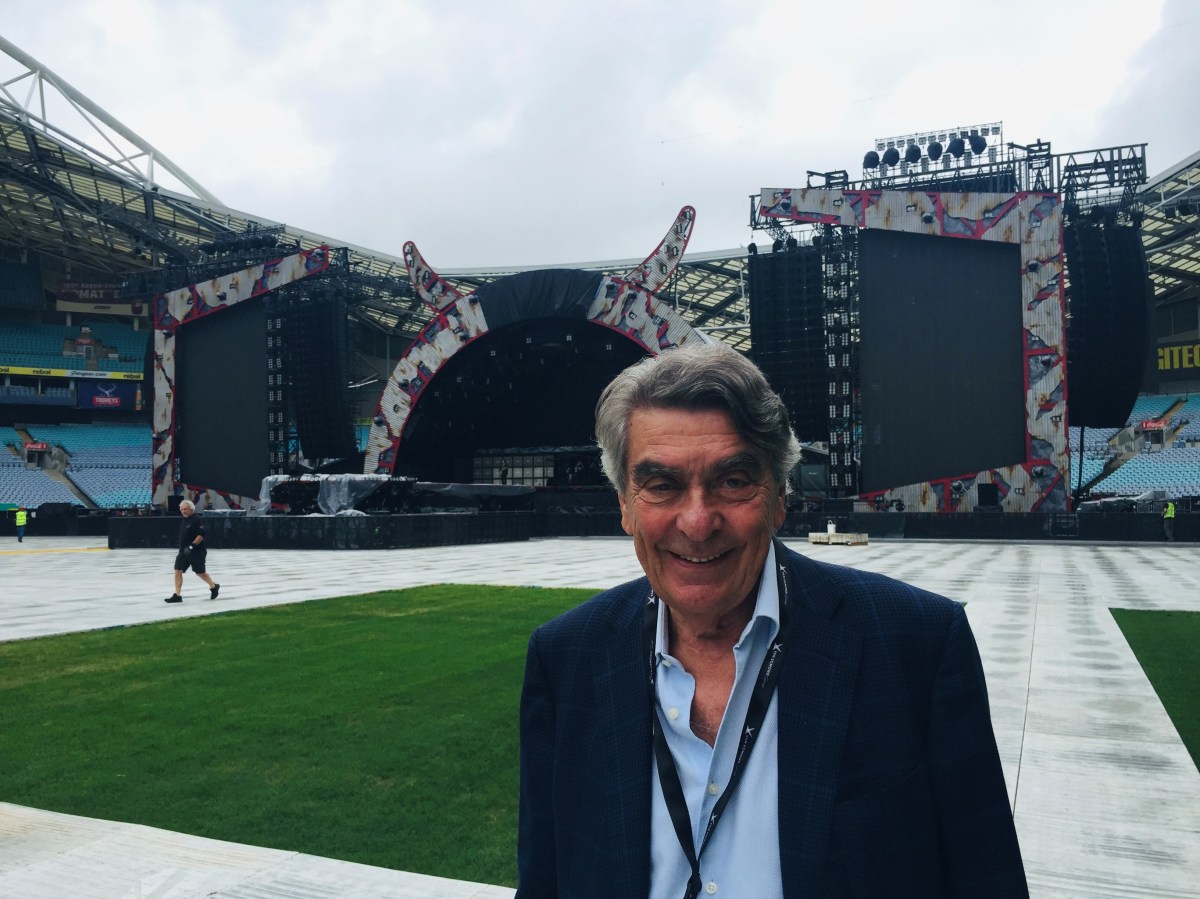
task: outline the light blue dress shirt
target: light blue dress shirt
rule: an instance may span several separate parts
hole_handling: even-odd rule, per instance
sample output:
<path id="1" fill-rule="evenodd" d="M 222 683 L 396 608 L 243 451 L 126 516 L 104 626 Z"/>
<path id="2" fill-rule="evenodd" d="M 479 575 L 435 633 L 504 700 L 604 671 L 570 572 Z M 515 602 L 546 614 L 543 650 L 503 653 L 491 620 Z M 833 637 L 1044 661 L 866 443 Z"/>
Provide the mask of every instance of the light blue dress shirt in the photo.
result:
<path id="1" fill-rule="evenodd" d="M 779 599 L 773 543 L 765 562 L 753 615 L 734 648 L 736 671 L 733 689 L 714 746 L 710 747 L 690 730 L 690 711 L 695 689 L 695 679 L 667 652 L 666 607 L 660 602 L 656 649 L 657 715 L 676 765 L 693 826 L 693 847 L 698 851 L 711 812 L 730 780 L 741 731 L 759 669 L 779 628 Z M 701 897 L 712 895 L 726 899 L 783 899 L 778 826 L 778 701 L 773 696 L 757 740 L 738 785 L 700 859 Z M 671 822 L 656 765 L 652 765 L 651 872 L 650 899 L 682 899 L 692 872 Z"/>

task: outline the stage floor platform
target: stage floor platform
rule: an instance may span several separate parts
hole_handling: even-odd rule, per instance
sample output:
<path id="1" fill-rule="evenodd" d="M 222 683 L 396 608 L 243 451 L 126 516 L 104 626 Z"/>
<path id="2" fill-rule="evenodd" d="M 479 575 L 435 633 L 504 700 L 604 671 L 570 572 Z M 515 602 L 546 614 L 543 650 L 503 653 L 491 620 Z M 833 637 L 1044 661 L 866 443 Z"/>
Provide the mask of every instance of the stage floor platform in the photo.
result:
<path id="1" fill-rule="evenodd" d="M 968 603 L 967 610 L 987 671 L 994 723 L 1033 897 L 1058 898 L 1200 897 L 1200 774 L 1108 610 L 1112 607 L 1200 611 L 1200 572 L 1193 545 L 876 541 L 864 546 L 817 545 L 788 540 L 789 545 L 814 558 L 888 574 Z M 432 583 L 448 582 L 604 588 L 641 574 L 629 540 L 610 538 L 566 539 L 425 549 L 341 552 L 213 551 L 209 568 L 223 590 L 215 603 L 195 575 L 186 575 L 184 603 L 168 606 L 173 550 L 107 550 L 102 539 L 31 538 L 0 543 L 0 639 L 13 640 Z M 71 897 L 394 897 L 438 899 L 510 898 L 512 889 L 447 880 L 0 803 L 0 896 L 33 899 Z"/>

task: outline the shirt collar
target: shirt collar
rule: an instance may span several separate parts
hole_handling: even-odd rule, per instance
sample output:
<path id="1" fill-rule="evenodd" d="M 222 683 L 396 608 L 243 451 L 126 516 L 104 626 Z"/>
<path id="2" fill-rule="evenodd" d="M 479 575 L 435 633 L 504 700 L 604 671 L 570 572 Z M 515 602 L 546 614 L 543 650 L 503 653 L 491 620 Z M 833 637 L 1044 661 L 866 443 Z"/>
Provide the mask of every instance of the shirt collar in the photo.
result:
<path id="1" fill-rule="evenodd" d="M 771 540 L 761 574 L 755 608 L 751 618 L 744 629 L 735 648 L 740 645 L 760 620 L 765 620 L 772 639 L 779 629 L 780 617 L 778 581 L 774 574 L 776 568 L 775 541 Z M 658 606 L 658 618 L 655 642 L 655 658 L 660 662 L 666 653 L 667 639 L 666 603 L 659 601 Z"/>

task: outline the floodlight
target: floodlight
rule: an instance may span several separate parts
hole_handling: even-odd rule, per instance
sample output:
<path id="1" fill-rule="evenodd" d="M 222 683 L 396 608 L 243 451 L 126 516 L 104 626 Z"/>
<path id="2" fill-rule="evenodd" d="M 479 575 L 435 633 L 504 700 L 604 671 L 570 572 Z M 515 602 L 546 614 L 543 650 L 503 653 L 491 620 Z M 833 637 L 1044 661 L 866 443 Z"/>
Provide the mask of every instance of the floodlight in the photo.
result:
<path id="1" fill-rule="evenodd" d="M 921 158 L 922 153 L 920 147 L 915 144 L 909 144 L 905 152 L 905 161 L 911 164 L 917 163 Z"/>
<path id="2" fill-rule="evenodd" d="M 899 151 L 894 147 L 889 147 L 884 153 L 881 161 L 884 166 L 894 166 L 898 164 L 900 159 Z"/>

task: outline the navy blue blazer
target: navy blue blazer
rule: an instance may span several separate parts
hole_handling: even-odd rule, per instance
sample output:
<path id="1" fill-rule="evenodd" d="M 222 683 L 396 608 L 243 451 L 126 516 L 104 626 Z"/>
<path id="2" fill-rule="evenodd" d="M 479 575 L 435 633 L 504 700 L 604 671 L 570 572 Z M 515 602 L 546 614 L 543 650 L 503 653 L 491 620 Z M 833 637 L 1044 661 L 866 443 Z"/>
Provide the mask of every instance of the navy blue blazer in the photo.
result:
<path id="1" fill-rule="evenodd" d="M 784 897 L 920 897 L 1021 897 L 1029 895 L 991 722 L 983 670 L 965 614 L 958 603 L 888 578 L 815 561 L 785 549 L 796 599 L 791 635 L 777 687 L 779 782 L 778 813 Z M 652 750 L 649 705 L 641 644 L 641 612 L 650 586 L 644 577 L 605 592 L 535 630 L 530 640 L 521 703 L 521 774 L 517 899 L 648 896 Z"/>

